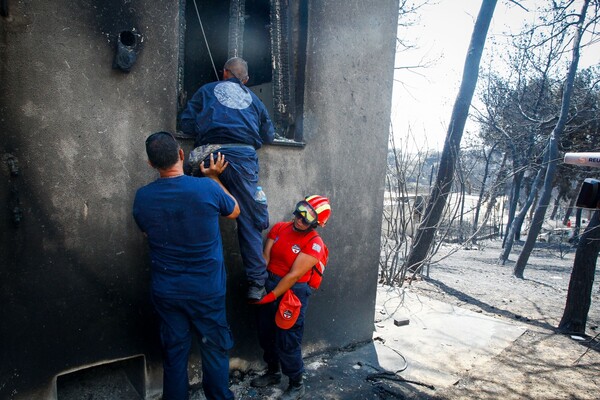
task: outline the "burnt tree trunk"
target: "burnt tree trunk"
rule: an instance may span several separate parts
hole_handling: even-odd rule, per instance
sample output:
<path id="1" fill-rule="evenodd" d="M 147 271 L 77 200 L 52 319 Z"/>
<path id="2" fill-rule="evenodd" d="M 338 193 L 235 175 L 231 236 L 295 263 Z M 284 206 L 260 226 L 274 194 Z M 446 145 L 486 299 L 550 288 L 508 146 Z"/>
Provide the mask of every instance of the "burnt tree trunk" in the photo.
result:
<path id="1" fill-rule="evenodd" d="M 562 98 L 560 115 L 556 124 L 551 134 L 547 150 L 549 155 L 544 184 L 531 224 L 526 240 L 513 271 L 513 275 L 519 278 L 523 278 L 523 273 L 542 226 L 552 192 L 552 185 L 556 171 L 556 166 L 558 157 L 558 145 L 561 136 L 565 128 L 566 123 L 577 70 L 580 56 L 580 47 L 589 0 L 585 0 L 578 20 L 573 42 L 572 58 L 564 85 L 564 90 Z"/>
<path id="2" fill-rule="evenodd" d="M 461 202 L 460 214 L 459 218 L 458 239 L 459 243 L 462 243 L 464 240 L 463 230 L 464 212 L 466 200 L 466 187 L 463 174 L 463 168 L 461 164 L 460 166 L 458 175 L 460 180 Z"/>
<path id="3" fill-rule="evenodd" d="M 563 219 L 563 225 L 567 225 L 572 214 L 578 194 L 581 188 L 583 182 L 580 182 L 577 187 L 575 191 L 572 195 L 570 199 L 568 208 Z"/>
<path id="4" fill-rule="evenodd" d="M 513 174 L 513 183 L 511 191 L 509 204 L 508 215 L 506 230 L 502 246 L 504 249 L 509 234 L 510 228 L 513 222 L 516 215 L 519 197 L 524 175 L 524 171 L 520 171 Z M 513 165 L 513 172 L 518 170 L 517 164 L 515 162 Z M 514 151 L 513 153 L 513 159 L 514 157 Z"/>
<path id="5" fill-rule="evenodd" d="M 532 185 L 530 192 L 526 201 L 522 208 L 514 218 L 509 227 L 505 240 L 504 246 L 499 258 L 499 263 L 504 266 L 510 255 L 514 242 L 518 238 L 517 231 L 520 231 L 526 215 L 533 202 L 538 190 L 539 183 L 544 170 L 543 165 L 538 171 Z M 547 160 L 546 154 L 544 157 L 544 164 Z"/>
<path id="6" fill-rule="evenodd" d="M 409 255 L 404 266 L 412 272 L 419 272 L 429 254 L 434 235 L 443 213 L 447 198 L 451 190 L 463 132 L 474 92 L 478 78 L 481 57 L 486 40 L 488 29 L 493 15 L 497 0 L 483 1 L 475 24 L 465 62 L 460 89 L 454 105 L 440 162 L 437 178 L 430 195 L 423 219 L 418 229 Z"/>
<path id="7" fill-rule="evenodd" d="M 478 199 L 476 204 L 475 215 L 473 221 L 472 231 L 473 235 L 473 242 L 477 241 L 475 237 L 477 230 L 478 226 L 478 222 L 482 204 L 484 200 L 484 195 L 486 187 L 487 180 L 489 172 L 490 162 L 497 143 L 493 145 L 488 154 L 485 151 L 485 149 L 482 150 L 485 161 L 485 167 Z M 492 187 L 489 198 L 493 197 L 491 194 L 494 188 Z"/>
<path id="8" fill-rule="evenodd" d="M 560 193 L 555 199 L 553 209 L 550 216 L 550 220 L 555 220 L 558 210 L 560 203 L 562 197 Z"/>
<path id="9" fill-rule="evenodd" d="M 585 334 L 586 323 L 589 310 L 591 303 L 591 297 L 597 261 L 600 250 L 600 211 L 596 211 L 581 238 L 577 247 L 569 285 L 566 303 L 562 318 L 558 326 L 558 330 L 565 333 L 574 333 Z"/>
<path id="10" fill-rule="evenodd" d="M 487 206 L 484 216 L 482 224 L 486 223 L 488 221 L 496 203 L 500 190 L 504 188 L 501 182 L 504 182 L 506 178 L 506 174 L 505 167 L 508 156 L 508 153 L 504 153 L 504 155 L 494 182 L 491 188 L 490 195 Z M 493 234 L 501 233 L 499 234 L 502 239 L 502 225 L 504 209 L 504 204 L 501 211 L 501 215 L 499 219 L 499 227 L 496 226 L 496 221 L 494 221 L 493 228 L 494 226 Z"/>

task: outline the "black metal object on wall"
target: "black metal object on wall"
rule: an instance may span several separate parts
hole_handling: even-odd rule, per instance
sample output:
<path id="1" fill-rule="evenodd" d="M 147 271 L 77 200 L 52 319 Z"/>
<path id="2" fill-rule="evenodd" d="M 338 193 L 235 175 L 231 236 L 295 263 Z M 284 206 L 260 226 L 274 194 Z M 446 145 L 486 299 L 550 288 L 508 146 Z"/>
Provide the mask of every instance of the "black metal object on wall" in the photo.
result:
<path id="1" fill-rule="evenodd" d="M 113 68 L 118 69 L 124 72 L 130 72 L 137 59 L 138 53 L 141 47 L 142 35 L 134 31 L 128 30 L 120 32 L 117 36 L 116 41 L 115 55 L 113 61 Z"/>

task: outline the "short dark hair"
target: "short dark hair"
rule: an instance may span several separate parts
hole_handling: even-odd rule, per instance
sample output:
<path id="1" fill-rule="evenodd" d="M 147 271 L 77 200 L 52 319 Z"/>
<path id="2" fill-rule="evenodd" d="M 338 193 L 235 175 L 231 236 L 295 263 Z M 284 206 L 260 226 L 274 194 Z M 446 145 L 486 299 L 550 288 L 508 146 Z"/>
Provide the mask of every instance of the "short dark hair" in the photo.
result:
<path id="1" fill-rule="evenodd" d="M 156 168 L 165 169 L 174 165 L 179 159 L 179 151 L 180 147 L 178 142 L 171 133 L 162 131 L 151 134 L 146 140 L 146 150 L 149 161 Z"/>

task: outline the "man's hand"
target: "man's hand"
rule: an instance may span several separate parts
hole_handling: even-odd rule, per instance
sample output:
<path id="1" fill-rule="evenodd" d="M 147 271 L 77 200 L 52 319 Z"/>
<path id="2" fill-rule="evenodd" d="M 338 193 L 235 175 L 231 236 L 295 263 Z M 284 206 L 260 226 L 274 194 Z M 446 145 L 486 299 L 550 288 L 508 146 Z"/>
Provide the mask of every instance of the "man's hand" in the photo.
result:
<path id="1" fill-rule="evenodd" d="M 203 161 L 199 163 L 200 170 L 203 175 L 210 178 L 217 178 L 227 167 L 229 162 L 225 161 L 225 156 L 218 152 L 216 161 L 215 161 L 212 153 L 210 154 L 209 159 L 209 166 L 210 167 L 206 168 Z"/>
<path id="2" fill-rule="evenodd" d="M 218 184 L 225 193 L 234 201 L 235 205 L 232 213 L 228 215 L 222 215 L 226 218 L 233 219 L 237 218 L 240 212 L 239 206 L 237 201 L 219 179 L 219 175 L 226 169 L 229 163 L 225 161 L 225 156 L 218 152 L 216 161 L 215 162 L 212 152 L 210 155 L 209 162 L 209 166 L 207 169 L 204 165 L 204 161 L 200 162 L 199 165 L 201 173 L 206 177 L 211 179 Z"/>

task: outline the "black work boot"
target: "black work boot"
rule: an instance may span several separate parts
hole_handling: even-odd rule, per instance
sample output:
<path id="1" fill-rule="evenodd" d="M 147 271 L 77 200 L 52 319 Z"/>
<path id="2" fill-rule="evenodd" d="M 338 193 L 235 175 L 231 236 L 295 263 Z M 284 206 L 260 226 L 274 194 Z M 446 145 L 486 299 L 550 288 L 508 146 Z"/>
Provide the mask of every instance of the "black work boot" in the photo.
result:
<path id="1" fill-rule="evenodd" d="M 248 301 L 256 302 L 262 299 L 266 294 L 266 290 L 264 286 L 259 284 L 255 282 L 249 282 L 248 285 L 249 285 L 248 289 L 247 296 Z"/>
<path id="2" fill-rule="evenodd" d="M 261 388 L 268 386 L 273 385 L 280 383 L 281 379 L 281 374 L 278 366 L 269 366 L 265 374 L 251 380 L 250 384 L 252 387 Z"/>
<path id="3" fill-rule="evenodd" d="M 302 376 L 294 379 L 290 378 L 288 387 L 280 398 L 280 400 L 294 400 L 301 399 L 305 393 L 305 385 L 304 387 Z"/>

